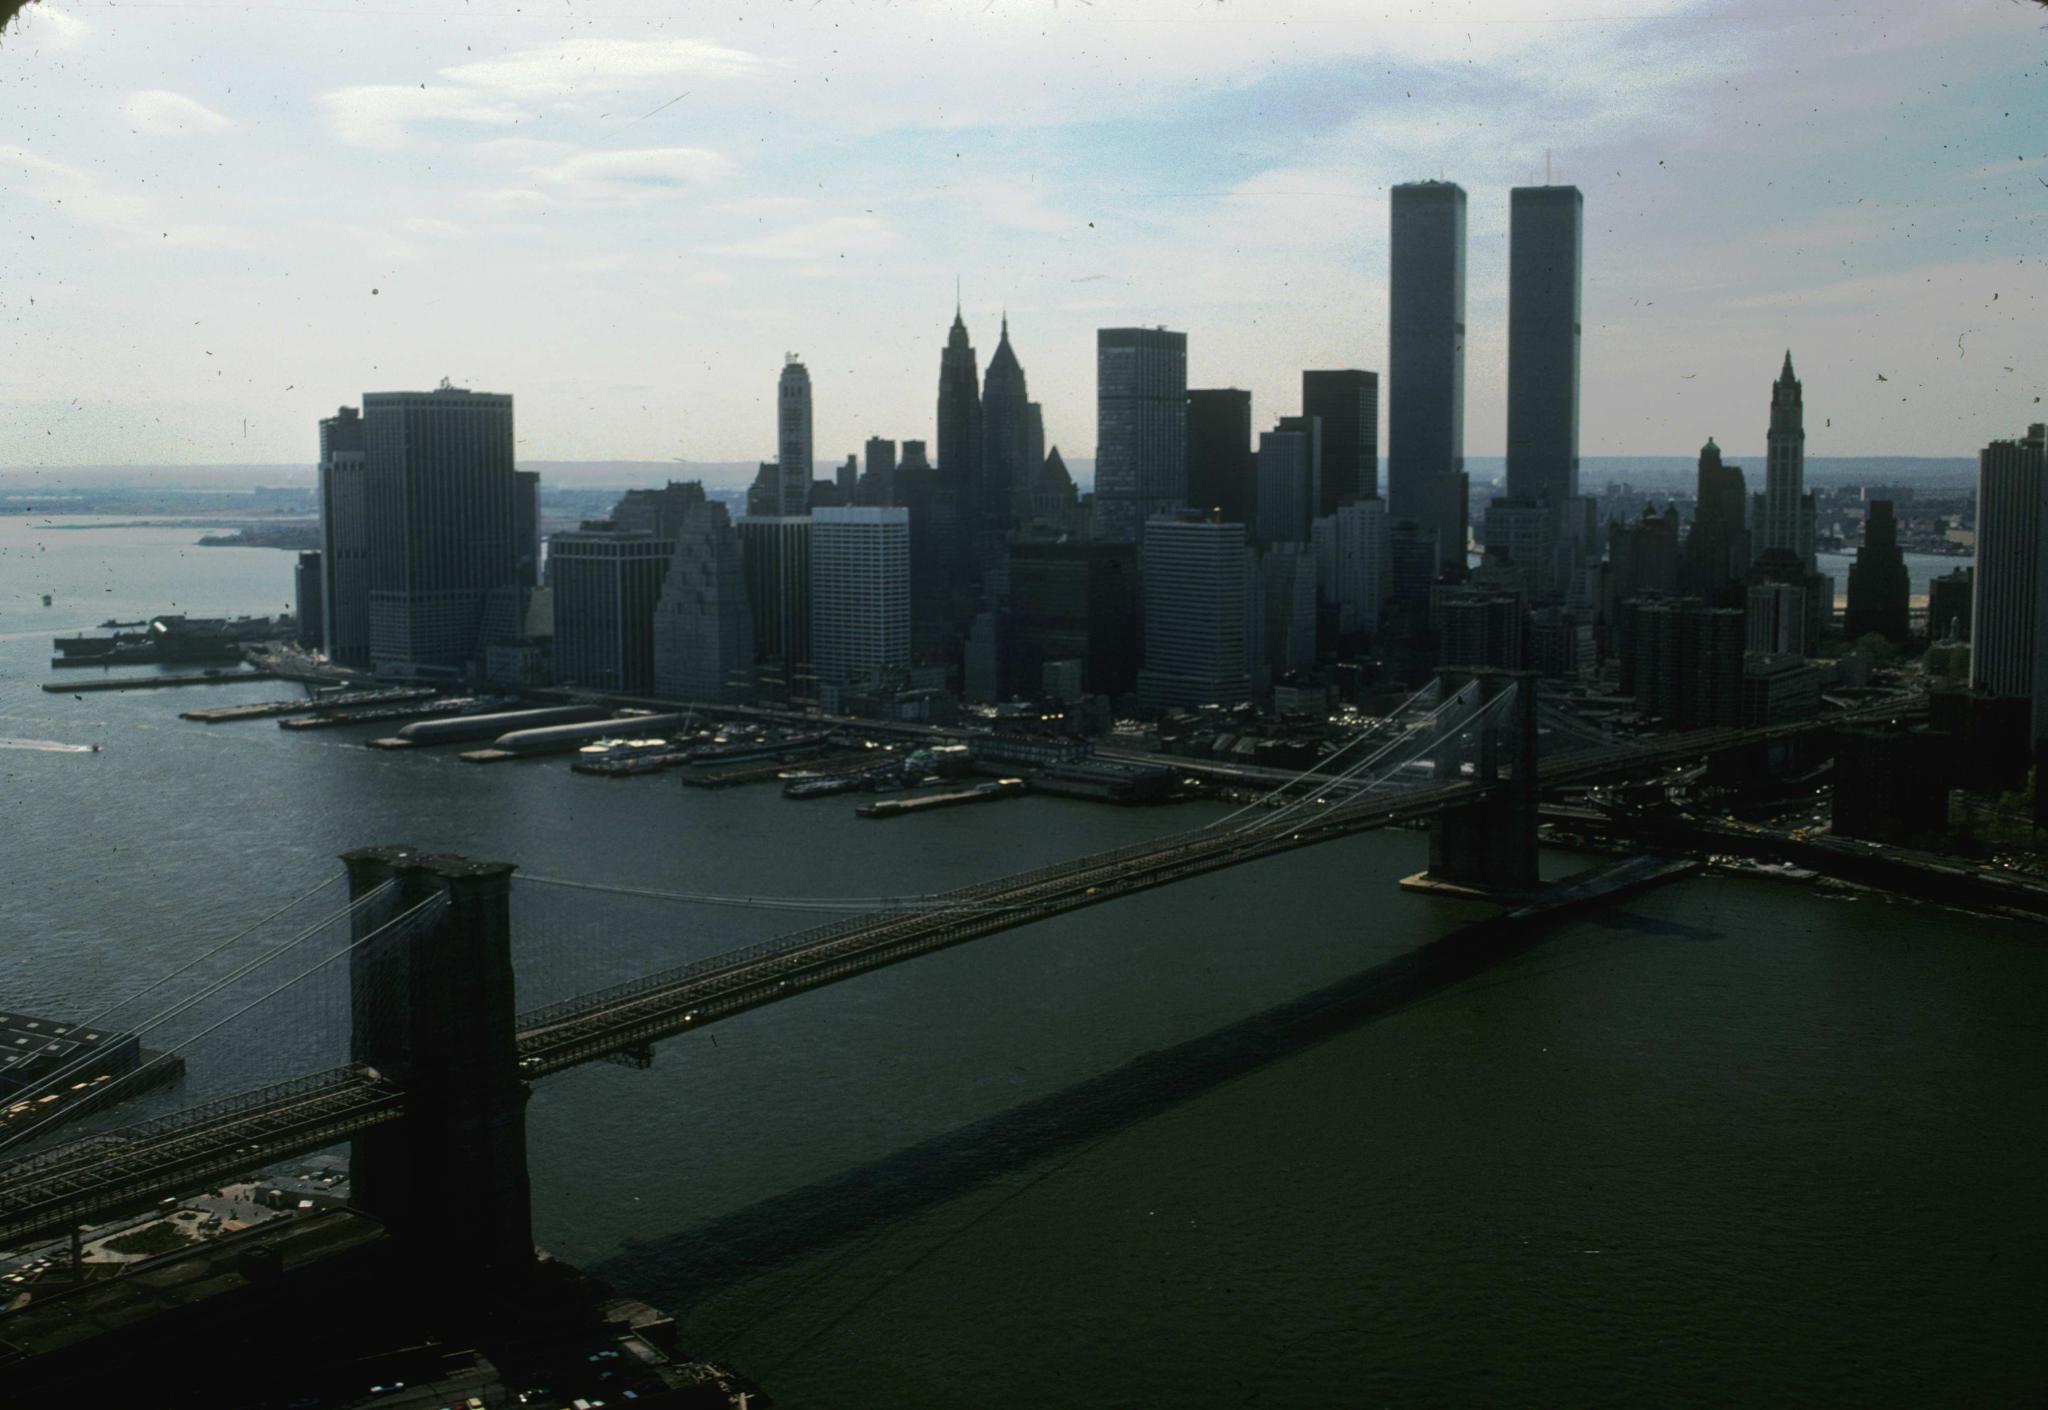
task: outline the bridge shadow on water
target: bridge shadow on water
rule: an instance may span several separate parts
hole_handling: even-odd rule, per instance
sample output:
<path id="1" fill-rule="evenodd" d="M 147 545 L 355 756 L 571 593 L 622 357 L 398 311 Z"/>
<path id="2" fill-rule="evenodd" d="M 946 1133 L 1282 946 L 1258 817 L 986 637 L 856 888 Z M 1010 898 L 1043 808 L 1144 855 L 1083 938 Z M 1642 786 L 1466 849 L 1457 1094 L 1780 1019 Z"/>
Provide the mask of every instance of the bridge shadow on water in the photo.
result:
<path id="1" fill-rule="evenodd" d="M 995 1179 L 1139 1122 L 1283 1059 L 1421 1002 L 1533 949 L 1553 932 L 1550 923 L 1484 919 L 1309 993 L 1204 1035 L 1137 1057 L 1113 1070 L 845 1171 L 667 1236 L 630 1241 L 626 1249 L 591 1269 L 598 1277 L 678 1309 L 744 1279 L 820 1250 L 881 1224 L 933 1207 Z M 1635 932 L 1704 939 L 1712 933 L 1653 922 Z"/>

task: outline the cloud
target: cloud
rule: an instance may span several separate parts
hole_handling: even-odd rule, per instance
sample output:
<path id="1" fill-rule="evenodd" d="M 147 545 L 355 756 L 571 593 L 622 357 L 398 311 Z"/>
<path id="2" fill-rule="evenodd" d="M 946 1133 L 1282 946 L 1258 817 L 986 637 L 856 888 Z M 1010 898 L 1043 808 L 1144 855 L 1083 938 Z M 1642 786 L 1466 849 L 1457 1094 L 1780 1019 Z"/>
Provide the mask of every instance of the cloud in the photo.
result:
<path id="1" fill-rule="evenodd" d="M 428 217 L 416 217 L 407 219 L 401 222 L 402 228 L 415 234 L 440 238 L 453 238 L 462 236 L 465 232 L 461 226 L 443 219 Z"/>
<path id="2" fill-rule="evenodd" d="M 409 124 L 431 122 L 509 126 L 523 115 L 515 105 L 458 88 L 409 87 L 402 85 L 365 85 L 336 90 L 323 95 L 320 100 L 335 135 L 346 144 L 377 149 L 395 149 L 405 145 Z"/>
<path id="3" fill-rule="evenodd" d="M 44 158 L 19 147 L 0 146 L 0 171 L 16 172 L 16 181 L 0 184 L 37 201 L 47 202 L 78 223 L 113 228 L 136 228 L 149 220 L 153 205 L 147 198 L 110 191 L 98 178 L 77 168 Z"/>
<path id="4" fill-rule="evenodd" d="M 746 78 L 763 72 L 771 66 L 753 53 L 708 42 L 688 39 L 625 39 L 585 38 L 551 46 L 533 47 L 440 70 L 443 79 L 475 88 L 534 97 L 638 87 L 687 78 Z"/>
<path id="5" fill-rule="evenodd" d="M 667 147 L 631 150 L 583 152 L 536 173 L 545 184 L 553 188 L 561 200 L 585 203 L 630 204 L 677 194 L 714 183 L 730 173 L 733 164 L 720 153 L 698 147 Z"/>
<path id="6" fill-rule="evenodd" d="M 82 46 L 90 32 L 90 27 L 82 19 L 49 4 L 25 5 L 13 18 L 13 34 L 19 40 L 25 40 L 45 50 L 67 50 Z M 5 32 L 9 26 L 0 22 L 0 32 Z"/>
<path id="7" fill-rule="evenodd" d="M 186 136 L 219 133 L 232 125 L 229 119 L 191 98 L 169 90 L 143 90 L 131 94 L 124 103 L 122 110 L 135 130 L 146 136 Z"/>
<path id="8" fill-rule="evenodd" d="M 706 247 L 705 253 L 799 263 L 834 258 L 847 254 L 875 254 L 894 245 L 895 236 L 883 221 L 869 216 L 842 216 L 788 228 L 750 240 Z"/>

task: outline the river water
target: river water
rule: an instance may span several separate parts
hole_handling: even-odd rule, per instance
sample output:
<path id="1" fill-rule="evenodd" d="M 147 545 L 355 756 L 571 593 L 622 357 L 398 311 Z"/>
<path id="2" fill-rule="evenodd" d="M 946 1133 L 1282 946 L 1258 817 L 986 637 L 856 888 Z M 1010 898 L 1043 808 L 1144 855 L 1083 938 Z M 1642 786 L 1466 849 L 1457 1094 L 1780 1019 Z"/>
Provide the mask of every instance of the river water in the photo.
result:
<path id="1" fill-rule="evenodd" d="M 2045 1398 L 2048 952 L 2038 928 L 1722 876 L 1694 879 L 1566 927 L 1529 949 L 1421 980 L 1401 960 L 1476 912 L 1395 890 L 1425 859 L 1421 834 L 1388 831 L 1269 860 L 937 954 L 733 1020 L 661 1048 L 650 1071 L 597 1065 L 542 1082 L 530 1111 L 536 1233 L 545 1246 L 677 1314 L 689 1346 L 753 1373 L 787 1406 L 2032 1404 Z M 514 861 L 534 875 L 697 891 L 853 896 L 930 890 L 1196 824 L 1214 810 L 1129 811 L 1035 798 L 881 824 L 854 819 L 847 799 L 791 804 L 769 789 L 689 791 L 671 777 L 616 781 L 575 777 L 560 759 L 473 769 L 443 754 L 391 755 L 360 749 L 361 730 L 291 736 L 266 720 L 209 727 L 177 720 L 178 708 L 287 695 L 277 683 L 167 692 L 44 695 L 50 635 L 155 611 L 276 612 L 289 597 L 289 554 L 193 547 L 193 531 L 0 521 L 0 1006 L 78 1017 L 107 991 L 185 960 L 332 873 L 338 850 L 392 840 Z M 788 913 L 582 900 L 526 888 L 524 1000 L 572 991 L 591 964 L 708 953 L 800 923 Z M 166 1105 L 232 1089 L 300 1059 L 296 1034 L 256 1031 L 201 1056 Z"/>

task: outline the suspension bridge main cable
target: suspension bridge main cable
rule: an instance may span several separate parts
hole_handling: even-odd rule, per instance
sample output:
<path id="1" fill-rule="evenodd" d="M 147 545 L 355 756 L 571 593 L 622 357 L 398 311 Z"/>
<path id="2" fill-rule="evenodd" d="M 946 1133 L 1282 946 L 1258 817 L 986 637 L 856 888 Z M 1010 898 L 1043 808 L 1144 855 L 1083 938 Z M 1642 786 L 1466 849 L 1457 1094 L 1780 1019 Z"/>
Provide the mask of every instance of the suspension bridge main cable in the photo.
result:
<path id="1" fill-rule="evenodd" d="M 328 914 L 287 941 L 258 955 L 208 986 L 164 1008 L 129 1030 L 138 1037 L 217 993 L 230 984 L 300 944 L 338 920 L 351 916 L 354 912 L 389 890 L 395 883 L 387 882 L 364 894 L 339 911 Z M 13 1095 L 9 1105 L 33 1101 L 94 1064 L 98 1059 L 96 1050 L 87 1050 Z M 0 1137 L 0 1149 L 38 1128 L 39 1122 L 12 1137 Z M 195 961 L 176 972 L 183 973 L 200 961 Z M 209 954 L 218 954 L 226 945 L 217 947 Z M 247 929 L 234 938 L 238 939 L 251 932 Z M 283 913 L 275 911 L 269 919 Z"/>
<path id="2" fill-rule="evenodd" d="M 1323 774 L 1323 768 L 1354 748 L 1376 738 L 1400 717 L 1401 712 L 1431 690 L 1440 688 L 1435 682 L 1400 706 L 1391 714 L 1358 735 L 1328 756 L 1317 760 L 1305 770 L 1229 813 L 1204 825 L 1205 830 L 1222 826 L 1247 812 L 1260 808 L 1311 778 L 1321 776 L 1325 787 L 1337 776 Z"/>

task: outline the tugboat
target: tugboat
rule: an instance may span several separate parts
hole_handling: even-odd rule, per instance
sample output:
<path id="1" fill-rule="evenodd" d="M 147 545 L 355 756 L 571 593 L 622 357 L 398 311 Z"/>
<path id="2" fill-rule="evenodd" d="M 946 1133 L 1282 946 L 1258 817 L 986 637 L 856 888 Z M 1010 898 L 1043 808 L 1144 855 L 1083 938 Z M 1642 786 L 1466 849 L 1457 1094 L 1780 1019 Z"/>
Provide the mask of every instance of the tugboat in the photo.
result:
<path id="1" fill-rule="evenodd" d="M 52 606 L 52 594 L 46 592 L 41 595 L 41 603 L 45 608 Z"/>

